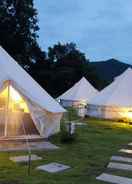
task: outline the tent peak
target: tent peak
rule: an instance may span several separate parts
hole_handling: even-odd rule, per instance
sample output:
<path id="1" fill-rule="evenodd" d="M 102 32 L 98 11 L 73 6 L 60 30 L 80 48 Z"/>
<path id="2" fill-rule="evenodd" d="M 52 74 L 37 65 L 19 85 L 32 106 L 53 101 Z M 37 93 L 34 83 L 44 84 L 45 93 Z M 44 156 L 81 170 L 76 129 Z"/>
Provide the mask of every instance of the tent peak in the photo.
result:
<path id="1" fill-rule="evenodd" d="M 115 78 L 115 79 L 111 84 L 107 86 L 94 98 L 90 101 L 90 104 L 102 106 L 113 106 L 128 107 L 132 106 L 132 99 L 131 88 L 132 70 L 131 68 L 129 68 L 119 76 Z"/>
<path id="2" fill-rule="evenodd" d="M 78 82 L 73 85 L 73 87 L 68 90 L 56 99 L 70 100 L 75 101 L 77 101 L 84 100 L 88 102 L 91 98 L 97 94 L 98 90 L 95 89 L 89 82 L 85 77 L 82 77 Z"/>
<path id="3" fill-rule="evenodd" d="M 35 103 L 49 112 L 56 113 L 60 113 L 65 112 L 65 109 L 58 104 L 55 100 L 29 75 L 7 52 L 7 51 L 0 46 L 0 84 L 2 87 L 3 82 L 9 79 L 10 80 L 12 81 L 15 86 L 17 90 L 22 91 L 22 94 Z"/>

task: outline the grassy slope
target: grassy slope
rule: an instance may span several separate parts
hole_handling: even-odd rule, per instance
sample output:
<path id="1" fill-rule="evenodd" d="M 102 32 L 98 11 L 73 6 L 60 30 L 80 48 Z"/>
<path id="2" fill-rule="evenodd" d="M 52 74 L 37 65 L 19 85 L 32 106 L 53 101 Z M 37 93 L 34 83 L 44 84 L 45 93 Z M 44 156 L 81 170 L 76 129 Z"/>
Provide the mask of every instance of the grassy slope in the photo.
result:
<path id="1" fill-rule="evenodd" d="M 31 176 L 27 177 L 27 169 L 26 165 L 21 164 L 15 164 L 8 160 L 8 156 L 18 155 L 22 153 L 0 153 L 0 183 L 5 184 L 88 184 L 86 183 L 93 184 L 99 184 L 103 182 L 96 181 L 95 177 L 103 172 L 108 162 L 111 155 L 116 154 L 119 148 L 120 148 L 125 144 L 132 141 L 132 127 L 124 124 L 118 123 L 114 123 L 106 121 L 90 120 L 86 119 L 85 121 L 89 125 L 77 129 L 78 135 L 78 139 L 75 143 L 66 145 L 66 144 L 61 145 L 59 141 L 59 135 L 52 138 L 52 142 L 60 145 L 61 149 L 51 152 L 37 152 L 37 154 L 43 157 L 43 161 L 36 161 L 32 163 L 32 167 Z M 38 171 L 35 170 L 35 167 L 39 165 L 48 163 L 51 162 L 57 162 L 66 164 L 71 166 L 73 168 L 63 173 L 54 174 L 50 174 Z"/>

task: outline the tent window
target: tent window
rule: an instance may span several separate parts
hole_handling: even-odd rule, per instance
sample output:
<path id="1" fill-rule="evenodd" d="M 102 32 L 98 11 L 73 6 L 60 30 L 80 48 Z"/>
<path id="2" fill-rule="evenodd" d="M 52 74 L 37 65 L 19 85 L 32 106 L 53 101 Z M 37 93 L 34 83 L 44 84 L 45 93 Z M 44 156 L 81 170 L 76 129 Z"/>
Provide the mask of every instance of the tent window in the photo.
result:
<path id="1" fill-rule="evenodd" d="M 30 115 L 30 113 L 27 105 L 22 96 L 10 85 L 9 84 L 0 94 L 0 136 L 20 136 L 30 134 L 38 134 L 38 132 L 36 128 Z"/>

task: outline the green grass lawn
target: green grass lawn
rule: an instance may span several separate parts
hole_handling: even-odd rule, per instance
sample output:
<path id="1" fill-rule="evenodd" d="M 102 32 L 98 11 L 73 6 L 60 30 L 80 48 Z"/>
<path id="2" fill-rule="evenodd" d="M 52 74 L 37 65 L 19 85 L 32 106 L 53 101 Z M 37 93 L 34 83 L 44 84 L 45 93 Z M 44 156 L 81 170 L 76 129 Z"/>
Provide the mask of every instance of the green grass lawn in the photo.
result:
<path id="1" fill-rule="evenodd" d="M 118 150 L 128 143 L 132 141 L 132 126 L 129 126 L 123 123 L 119 123 L 108 121 L 97 120 L 91 119 L 85 119 L 84 122 L 86 122 L 88 126 L 84 126 L 77 128 L 77 139 L 74 143 L 70 144 L 61 144 L 60 141 L 59 135 L 55 136 L 51 138 L 51 142 L 56 144 L 61 148 L 55 151 L 45 152 L 41 151 L 33 152 L 43 157 L 43 160 L 37 161 L 32 162 L 31 174 L 29 177 L 27 174 L 27 166 L 24 164 L 16 164 L 9 161 L 9 156 L 18 155 L 24 153 L 0 153 L 0 183 L 3 184 L 99 184 L 104 182 L 96 181 L 96 177 L 104 171 L 107 164 L 111 156 L 118 153 Z M 35 167 L 40 165 L 49 163 L 50 162 L 57 162 L 72 166 L 72 168 L 64 172 L 55 174 L 50 174 L 45 172 L 37 171 L 36 172 Z"/>

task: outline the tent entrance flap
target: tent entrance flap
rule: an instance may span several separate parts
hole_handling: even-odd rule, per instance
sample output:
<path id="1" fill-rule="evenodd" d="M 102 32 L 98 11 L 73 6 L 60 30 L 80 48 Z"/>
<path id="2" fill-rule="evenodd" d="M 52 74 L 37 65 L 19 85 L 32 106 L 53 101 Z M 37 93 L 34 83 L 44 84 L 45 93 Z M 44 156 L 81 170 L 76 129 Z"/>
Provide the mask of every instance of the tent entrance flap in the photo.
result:
<path id="1" fill-rule="evenodd" d="M 8 86 L 0 93 L 0 136 L 4 136 L 8 137 L 15 136 L 21 136 L 26 134 L 27 135 L 38 135 L 39 133 L 30 115 L 30 112 L 26 103 L 22 96 L 10 85 L 6 85 Z"/>

